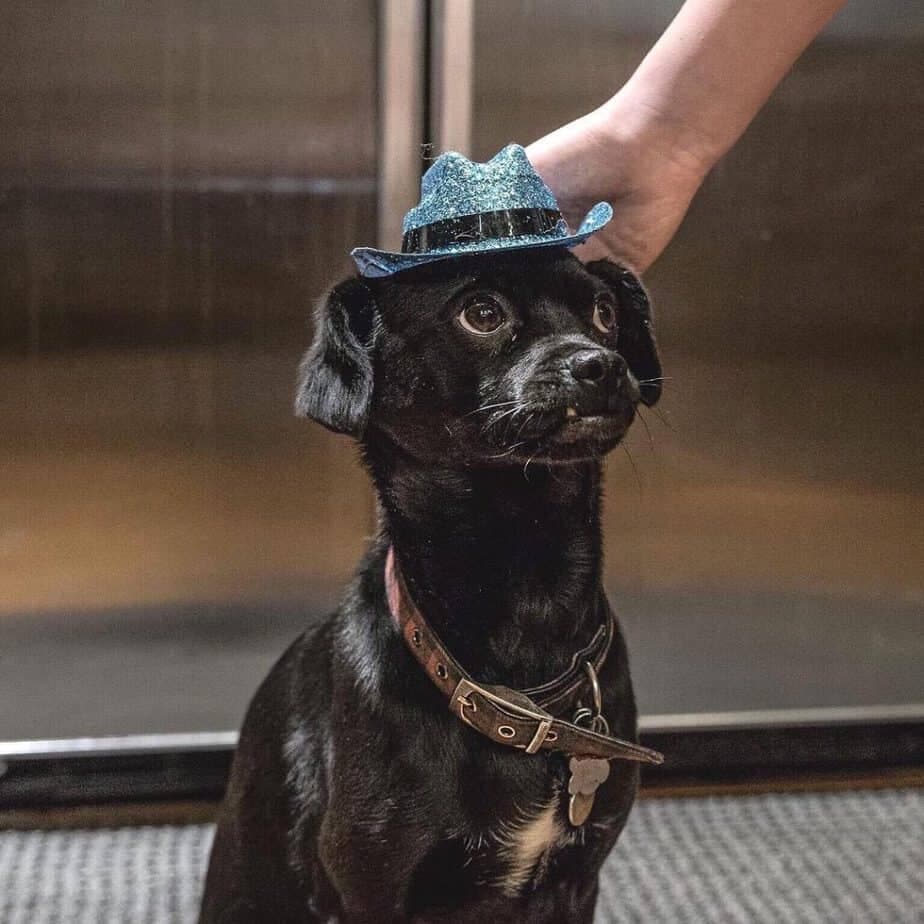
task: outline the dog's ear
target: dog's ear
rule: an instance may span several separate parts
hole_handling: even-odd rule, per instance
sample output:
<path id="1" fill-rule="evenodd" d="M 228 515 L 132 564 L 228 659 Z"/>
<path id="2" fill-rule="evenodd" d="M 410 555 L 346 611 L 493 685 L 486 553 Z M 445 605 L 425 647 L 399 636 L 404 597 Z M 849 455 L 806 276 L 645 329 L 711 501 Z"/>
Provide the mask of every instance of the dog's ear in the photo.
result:
<path id="1" fill-rule="evenodd" d="M 361 279 L 352 277 L 334 287 L 318 305 L 314 341 L 301 362 L 295 408 L 298 415 L 311 418 L 333 431 L 359 437 L 366 428 L 373 386 L 372 350 L 376 331 L 376 310 L 373 295 Z"/>
<path id="2" fill-rule="evenodd" d="M 632 373 L 639 382 L 641 401 L 648 406 L 654 405 L 660 397 L 662 372 L 653 325 L 650 301 L 639 279 L 626 268 L 607 259 L 588 263 L 586 268 L 609 285 L 617 300 L 620 307 L 617 349 L 626 361 Z"/>

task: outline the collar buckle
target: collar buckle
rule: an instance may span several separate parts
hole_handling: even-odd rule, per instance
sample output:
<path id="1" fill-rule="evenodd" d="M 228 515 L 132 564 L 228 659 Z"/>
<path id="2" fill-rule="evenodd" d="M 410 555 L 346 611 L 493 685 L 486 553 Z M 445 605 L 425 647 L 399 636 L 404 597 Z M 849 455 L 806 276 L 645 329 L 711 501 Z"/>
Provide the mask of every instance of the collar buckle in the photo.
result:
<path id="1" fill-rule="evenodd" d="M 524 749 L 529 754 L 537 753 L 545 741 L 554 718 L 539 707 L 530 699 L 517 691 L 501 686 L 489 686 L 481 685 L 469 678 L 462 677 L 451 696 L 450 708 L 460 720 L 479 731 L 484 731 L 474 719 L 478 709 L 478 701 L 474 694 L 496 707 L 503 713 L 508 713 L 513 718 L 537 722 L 536 731 L 529 743 L 524 745 L 513 745 Z M 516 730 L 511 726 L 501 724 L 496 729 L 501 738 L 515 738 Z"/>

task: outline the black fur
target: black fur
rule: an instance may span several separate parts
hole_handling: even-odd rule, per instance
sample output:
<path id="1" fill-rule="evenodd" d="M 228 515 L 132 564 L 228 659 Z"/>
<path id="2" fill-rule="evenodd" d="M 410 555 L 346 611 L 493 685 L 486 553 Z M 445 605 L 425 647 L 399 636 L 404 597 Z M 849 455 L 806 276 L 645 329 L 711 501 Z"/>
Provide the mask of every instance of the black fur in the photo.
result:
<path id="1" fill-rule="evenodd" d="M 318 312 L 315 341 L 303 360 L 300 371 L 300 382 L 296 399 L 296 411 L 299 415 L 313 418 L 332 430 L 357 436 L 365 429 L 373 383 L 371 355 L 374 338 L 375 309 L 372 294 L 359 278 L 349 278 L 330 293 Z"/>
<path id="2" fill-rule="evenodd" d="M 567 252 L 546 250 L 439 263 L 382 280 L 349 279 L 335 288 L 319 313 L 315 341 L 302 367 L 297 409 L 333 429 L 357 436 L 381 502 L 381 528 L 338 612 L 291 645 L 257 692 L 246 717 L 212 853 L 201 920 L 203 924 L 453 922 L 591 922 L 599 867 L 617 839 L 635 796 L 637 767 L 615 760 L 586 826 L 573 830 L 567 823 L 566 757 L 549 752 L 532 756 L 494 744 L 458 721 L 404 646 L 389 617 L 382 574 L 385 552 L 392 543 L 415 601 L 465 669 L 481 681 L 527 688 L 560 672 L 596 630 L 608 605 L 603 592 L 600 510 L 601 458 L 625 434 L 640 399 L 652 405 L 660 393 L 660 373 L 647 299 L 634 277 L 604 260 L 585 268 Z M 551 802 L 563 838 L 531 865 L 518 884 L 510 882 L 511 858 L 502 836 Z M 636 717 L 624 642 L 618 636 L 600 679 L 612 733 L 634 740 Z M 491 297 L 503 309 L 508 322 L 495 334 L 476 336 L 463 329 L 458 316 L 469 301 Z M 619 331 L 603 334 L 592 323 L 595 297 L 618 301 Z"/>

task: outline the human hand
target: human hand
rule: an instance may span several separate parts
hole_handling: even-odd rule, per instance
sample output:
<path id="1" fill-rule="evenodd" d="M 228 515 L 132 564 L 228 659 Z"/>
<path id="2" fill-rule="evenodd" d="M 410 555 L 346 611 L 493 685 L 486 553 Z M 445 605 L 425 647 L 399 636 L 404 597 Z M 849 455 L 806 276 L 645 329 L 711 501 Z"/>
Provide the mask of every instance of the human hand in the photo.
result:
<path id="1" fill-rule="evenodd" d="M 526 150 L 532 164 L 552 190 L 569 225 L 575 229 L 590 208 L 599 201 L 609 201 L 615 212 L 611 222 L 574 251 L 583 261 L 608 258 L 624 264 L 640 273 L 648 268 L 671 241 L 712 162 L 704 143 L 700 150 L 683 131 L 675 131 L 656 112 L 617 96 L 605 105 L 534 142 Z"/>

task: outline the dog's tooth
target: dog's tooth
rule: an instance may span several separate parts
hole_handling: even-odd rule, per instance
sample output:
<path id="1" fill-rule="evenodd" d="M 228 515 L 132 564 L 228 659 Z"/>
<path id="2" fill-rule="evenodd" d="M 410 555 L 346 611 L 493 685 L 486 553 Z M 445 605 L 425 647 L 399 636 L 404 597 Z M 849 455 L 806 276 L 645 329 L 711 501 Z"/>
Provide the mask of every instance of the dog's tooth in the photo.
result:
<path id="1" fill-rule="evenodd" d="M 566 411 L 566 416 L 570 418 L 574 418 L 578 416 L 578 413 L 575 407 L 568 407 Z"/>

